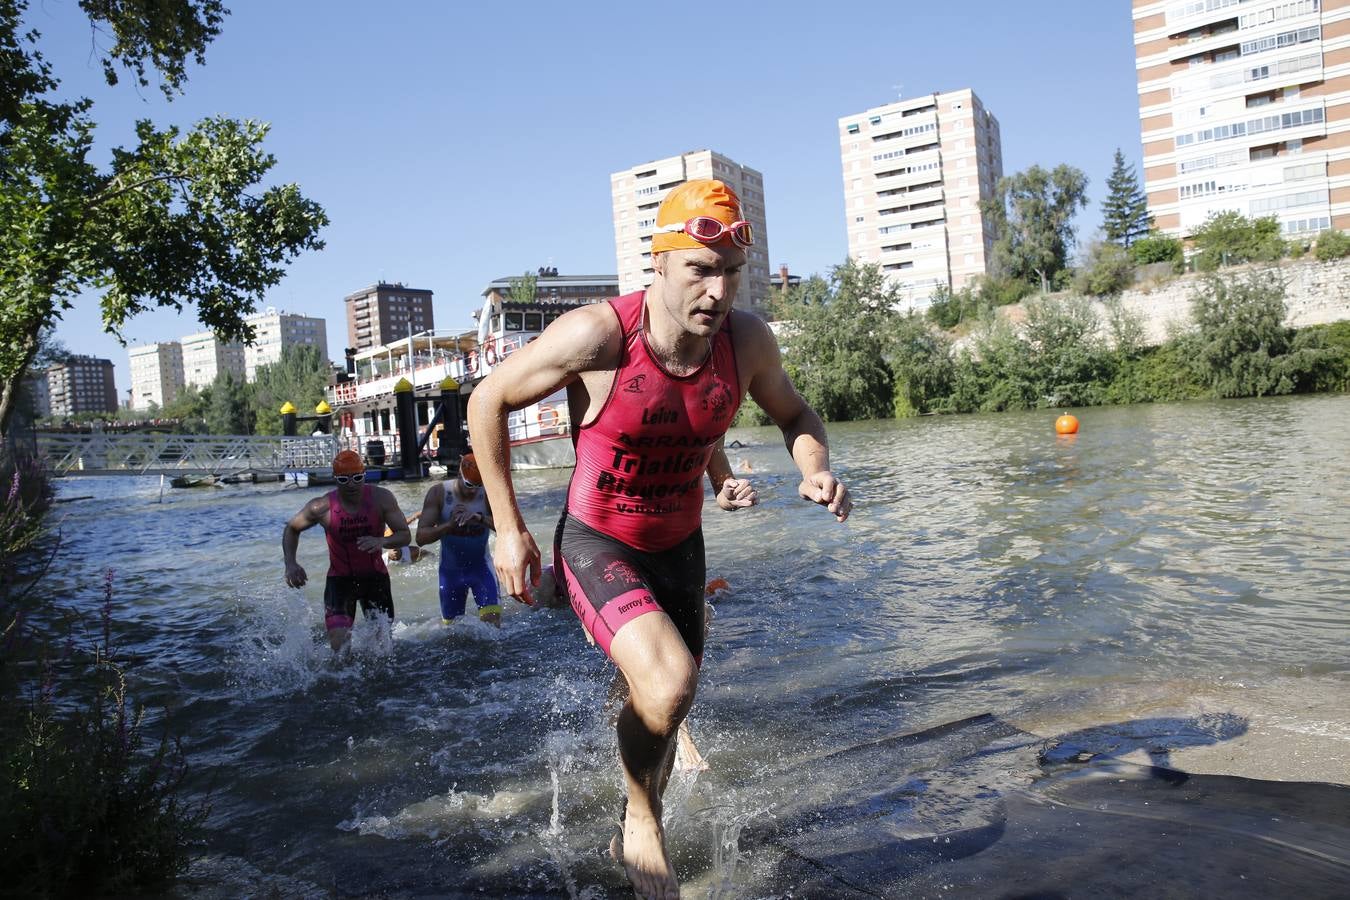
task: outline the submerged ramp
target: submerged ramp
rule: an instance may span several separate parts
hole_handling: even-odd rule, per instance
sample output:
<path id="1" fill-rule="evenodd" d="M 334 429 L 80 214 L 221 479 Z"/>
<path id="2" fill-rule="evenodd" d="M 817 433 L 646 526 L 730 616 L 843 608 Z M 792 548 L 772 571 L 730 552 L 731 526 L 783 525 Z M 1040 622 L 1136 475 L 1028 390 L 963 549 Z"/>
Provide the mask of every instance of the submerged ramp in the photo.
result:
<path id="1" fill-rule="evenodd" d="M 767 887 L 801 897 L 960 897 L 964 898 L 1189 897 L 1264 898 L 1282 895 L 1304 898 L 1343 897 L 1350 882 L 1350 788 L 1332 784 L 1264 781 L 1232 776 L 1194 775 L 1164 767 L 1135 765 L 1092 749 L 1087 732 L 1082 743 L 1042 739 L 987 715 L 851 747 L 795 767 L 795 775 L 832 782 L 834 801 L 781 808 L 772 824 L 748 829 L 742 837 L 746 850 L 777 858 Z M 786 789 L 778 796 L 801 796 Z"/>

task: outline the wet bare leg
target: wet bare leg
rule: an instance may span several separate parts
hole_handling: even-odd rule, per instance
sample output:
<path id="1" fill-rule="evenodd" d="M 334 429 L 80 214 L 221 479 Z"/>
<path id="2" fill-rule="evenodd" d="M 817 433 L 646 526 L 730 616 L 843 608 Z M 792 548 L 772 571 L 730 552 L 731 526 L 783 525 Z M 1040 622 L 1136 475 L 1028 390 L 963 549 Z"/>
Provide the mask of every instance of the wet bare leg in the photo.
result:
<path id="1" fill-rule="evenodd" d="M 661 788 L 663 794 L 673 767 L 683 772 L 699 772 L 709 770 L 709 765 L 696 746 L 687 719 L 682 721 L 679 726 L 671 766 L 667 766 Z M 617 670 L 611 683 L 605 707 L 611 711 L 610 724 L 615 726 L 619 710 L 628 697 L 629 689 L 622 672 Z"/>
<path id="2" fill-rule="evenodd" d="M 351 628 L 328 628 L 327 634 L 330 644 L 330 646 L 334 653 L 340 652 L 348 643 L 350 639 Z"/>
<path id="3" fill-rule="evenodd" d="M 663 613 L 648 613 L 623 625 L 611 645 L 611 656 L 624 672 L 631 692 L 619 713 L 616 727 L 627 792 L 622 844 L 622 861 L 637 896 L 645 898 L 671 898 L 680 896 L 678 884 L 666 850 L 662 816 L 662 795 L 673 760 L 673 746 L 678 728 L 692 703 L 697 685 L 697 668 L 677 629 Z"/>

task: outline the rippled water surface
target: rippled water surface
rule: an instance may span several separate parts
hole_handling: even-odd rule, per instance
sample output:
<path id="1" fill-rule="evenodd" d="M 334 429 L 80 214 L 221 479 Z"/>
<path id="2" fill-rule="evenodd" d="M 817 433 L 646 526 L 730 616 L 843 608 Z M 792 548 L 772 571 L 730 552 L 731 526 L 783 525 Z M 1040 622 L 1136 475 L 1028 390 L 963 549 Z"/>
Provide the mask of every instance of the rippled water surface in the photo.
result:
<path id="1" fill-rule="evenodd" d="M 751 841 L 796 808 L 847 802 L 862 769 L 826 758 L 889 736 L 989 712 L 1043 737 L 1092 734 L 1104 751 L 1188 754 L 1227 746 L 1229 765 L 1268 778 L 1350 781 L 1350 605 L 1350 396 L 1086 409 L 1079 436 L 1056 438 L 1050 412 L 832 426 L 834 466 L 858 501 L 847 526 L 795 498 L 796 477 L 776 430 L 738 430 L 731 460 L 759 486 L 761 507 L 734 514 L 704 508 L 710 575 L 724 578 L 691 725 L 711 770 L 676 776 L 668 796 L 669 841 L 689 896 L 777 896 L 773 841 Z M 508 606 L 500 633 L 474 622 L 440 625 L 433 560 L 392 570 L 398 619 L 390 646 L 358 628 L 354 660 L 335 665 L 322 634 L 323 539 L 318 529 L 303 535 L 300 556 L 312 579 L 302 592 L 284 588 L 279 540 L 283 522 L 319 489 L 249 486 L 161 493 L 158 479 L 71 479 L 61 484 L 65 518 L 57 592 L 95 617 L 104 569 L 115 570 L 120 645 L 133 656 L 138 698 L 169 713 L 193 764 L 194 787 L 211 797 L 206 852 L 183 890 L 191 894 L 605 896 L 622 892 L 622 876 L 599 853 L 612 832 L 621 790 L 603 701 L 610 672 L 569 611 Z M 521 473 L 516 482 L 537 541 L 547 546 L 569 473 Z M 915 814 L 915 823 L 939 835 L 979 801 L 960 786 Z M 898 751 L 866 771 L 901 784 L 930 762 Z M 407 511 L 418 508 L 426 484 L 392 484 Z"/>

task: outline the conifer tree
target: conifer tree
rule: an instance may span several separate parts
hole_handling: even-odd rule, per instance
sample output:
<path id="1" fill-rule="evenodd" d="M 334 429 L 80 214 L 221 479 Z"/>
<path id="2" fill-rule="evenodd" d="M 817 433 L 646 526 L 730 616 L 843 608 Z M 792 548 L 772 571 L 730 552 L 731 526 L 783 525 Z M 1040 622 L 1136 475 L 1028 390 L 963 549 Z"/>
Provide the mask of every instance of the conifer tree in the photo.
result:
<path id="1" fill-rule="evenodd" d="M 1115 152 L 1113 169 L 1107 181 L 1108 194 L 1103 203 L 1103 229 L 1107 241 L 1126 247 L 1150 231 L 1152 219 L 1147 208 L 1147 198 L 1139 183 L 1134 167 L 1126 164 L 1122 151 L 1118 147 Z"/>

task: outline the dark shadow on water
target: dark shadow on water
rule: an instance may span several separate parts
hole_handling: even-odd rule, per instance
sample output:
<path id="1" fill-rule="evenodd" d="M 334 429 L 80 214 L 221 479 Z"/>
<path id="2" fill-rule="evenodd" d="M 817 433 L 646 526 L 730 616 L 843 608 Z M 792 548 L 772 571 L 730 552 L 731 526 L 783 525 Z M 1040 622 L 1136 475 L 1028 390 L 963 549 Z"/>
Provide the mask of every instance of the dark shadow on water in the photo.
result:
<path id="1" fill-rule="evenodd" d="M 1139 749 L 1164 762 L 1172 750 L 1226 741 L 1246 732 L 1247 720 L 1231 715 L 1148 719 L 1106 724 L 1046 739 L 1022 731 L 990 714 L 852 746 L 805 762 L 781 777 L 812 782 L 812 790 L 781 794 L 797 798 L 769 824 L 747 830 L 742 839 L 751 853 L 779 857 L 766 888 L 802 897 L 1197 897 L 1342 896 L 1350 877 L 1350 787 L 1193 774 L 1164 766 L 1127 764 L 1118 757 Z"/>

